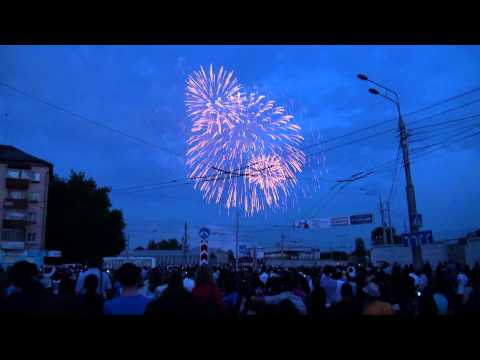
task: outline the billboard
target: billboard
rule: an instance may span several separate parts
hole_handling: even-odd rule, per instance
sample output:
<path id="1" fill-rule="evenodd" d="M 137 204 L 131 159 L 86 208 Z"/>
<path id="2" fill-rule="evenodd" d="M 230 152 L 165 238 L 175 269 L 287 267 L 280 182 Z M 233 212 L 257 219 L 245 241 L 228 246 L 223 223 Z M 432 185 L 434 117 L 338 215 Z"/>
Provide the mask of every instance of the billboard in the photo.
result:
<path id="1" fill-rule="evenodd" d="M 350 223 L 351 225 L 362 224 L 369 224 L 373 223 L 373 215 L 371 214 L 362 214 L 358 215 L 354 215 L 350 216 Z"/>
<path id="2" fill-rule="evenodd" d="M 349 217 L 338 217 L 334 218 L 331 218 L 331 225 L 334 226 L 347 226 L 350 224 L 350 220 Z"/>

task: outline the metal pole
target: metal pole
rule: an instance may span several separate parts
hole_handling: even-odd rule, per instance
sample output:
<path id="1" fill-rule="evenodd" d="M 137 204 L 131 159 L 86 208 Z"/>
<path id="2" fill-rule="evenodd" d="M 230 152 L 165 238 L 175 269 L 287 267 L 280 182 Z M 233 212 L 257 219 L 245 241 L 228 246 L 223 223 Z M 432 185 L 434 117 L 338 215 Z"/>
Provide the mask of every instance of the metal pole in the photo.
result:
<path id="1" fill-rule="evenodd" d="M 393 245 L 394 242 L 394 237 L 392 224 L 391 219 L 390 201 L 387 202 L 388 219 L 390 234 L 390 240 Z"/>
<path id="2" fill-rule="evenodd" d="M 381 196 L 381 194 L 379 194 L 380 207 L 382 226 L 383 240 L 383 244 L 386 245 L 387 243 L 385 227 L 385 223 L 384 212 L 383 204 Z"/>
<path id="3" fill-rule="evenodd" d="M 238 271 L 239 257 L 239 213 L 237 208 L 236 217 L 236 229 L 235 248 L 236 253 L 235 256 L 235 267 L 236 271 Z"/>
<path id="4" fill-rule="evenodd" d="M 413 183 L 410 166 L 408 143 L 407 139 L 408 137 L 406 127 L 401 112 L 399 102 L 396 103 L 399 117 L 400 142 L 402 149 L 403 161 L 404 165 L 406 182 L 406 193 L 409 217 L 410 233 L 417 233 L 419 229 L 418 225 L 416 222 L 417 213 L 415 193 Z M 421 266 L 423 262 L 422 258 L 421 249 L 417 243 L 412 246 L 412 255 L 414 266 Z"/>
<path id="5" fill-rule="evenodd" d="M 184 227 L 184 239 L 182 247 L 183 253 L 183 264 L 185 267 L 186 263 L 186 253 L 187 249 L 188 233 L 188 226 L 187 222 L 185 222 Z"/>

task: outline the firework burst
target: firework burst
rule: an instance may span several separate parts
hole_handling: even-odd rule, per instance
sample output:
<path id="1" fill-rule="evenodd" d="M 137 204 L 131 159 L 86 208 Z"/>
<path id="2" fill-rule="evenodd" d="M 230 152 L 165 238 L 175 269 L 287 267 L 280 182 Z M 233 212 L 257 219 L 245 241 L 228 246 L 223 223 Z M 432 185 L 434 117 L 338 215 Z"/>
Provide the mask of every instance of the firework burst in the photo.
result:
<path id="1" fill-rule="evenodd" d="M 297 182 L 296 175 L 301 172 L 306 160 L 305 155 L 300 148 L 303 138 L 300 134 L 300 127 L 294 123 L 294 117 L 286 112 L 285 108 L 257 93 L 242 93 L 240 85 L 231 72 L 225 72 L 222 67 L 216 75 L 211 65 L 208 76 L 203 69 L 191 75 L 187 80 L 186 106 L 188 115 L 192 118 L 191 135 L 187 142 L 188 147 L 186 164 L 189 169 L 189 177 L 193 179 L 209 179 L 196 182 L 194 186 L 200 190 L 205 200 L 223 204 L 228 209 L 242 207 L 248 216 L 268 208 L 276 208 L 285 203 L 291 190 Z"/>

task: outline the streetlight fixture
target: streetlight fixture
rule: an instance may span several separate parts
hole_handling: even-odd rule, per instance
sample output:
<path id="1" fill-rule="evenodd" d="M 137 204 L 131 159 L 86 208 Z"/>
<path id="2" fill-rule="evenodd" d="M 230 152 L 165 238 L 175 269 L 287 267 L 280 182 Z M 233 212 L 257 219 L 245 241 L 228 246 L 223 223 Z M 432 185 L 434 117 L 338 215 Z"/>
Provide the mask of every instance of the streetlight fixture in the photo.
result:
<path id="1" fill-rule="evenodd" d="M 416 206 L 416 202 L 414 189 L 410 166 L 409 153 L 407 139 L 407 133 L 405 124 L 401 113 L 399 97 L 397 92 L 385 86 L 370 79 L 364 74 L 358 74 L 357 78 L 363 81 L 367 81 L 384 90 L 384 93 L 380 93 L 377 89 L 371 87 L 368 91 L 374 95 L 379 95 L 395 104 L 398 112 L 400 137 L 400 144 L 402 148 L 406 182 L 406 191 L 409 217 L 410 233 L 418 233 L 420 226 Z M 418 244 L 414 244 L 412 248 L 412 254 L 413 260 L 416 266 L 422 266 L 422 258 L 421 249 Z"/>

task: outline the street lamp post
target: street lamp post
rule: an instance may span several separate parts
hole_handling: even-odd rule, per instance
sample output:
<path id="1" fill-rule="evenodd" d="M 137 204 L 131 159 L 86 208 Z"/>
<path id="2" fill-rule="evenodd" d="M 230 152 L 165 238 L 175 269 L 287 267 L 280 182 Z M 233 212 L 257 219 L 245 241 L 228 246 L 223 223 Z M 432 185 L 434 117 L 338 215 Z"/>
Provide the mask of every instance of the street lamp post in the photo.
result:
<path id="1" fill-rule="evenodd" d="M 385 220 L 385 209 L 383 205 L 383 201 L 381 195 L 381 193 L 374 193 L 370 192 L 365 189 L 362 188 L 361 190 L 363 190 L 365 195 L 378 195 L 379 197 L 380 212 L 381 218 L 382 229 L 383 241 L 384 244 L 387 244 L 387 240 L 385 228 L 386 223 Z M 393 239 L 393 237 L 390 238 Z"/>
<path id="2" fill-rule="evenodd" d="M 369 82 L 385 90 L 384 94 L 374 88 L 370 88 L 369 92 L 374 95 L 379 95 L 395 104 L 398 112 L 400 137 L 400 144 L 402 148 L 402 152 L 406 182 L 406 192 L 409 217 L 410 233 L 417 233 L 419 230 L 419 225 L 417 221 L 417 214 L 415 194 L 411 172 L 410 165 L 406 126 L 401 113 L 399 97 L 395 91 L 384 86 L 370 79 L 364 74 L 357 75 L 358 79 Z M 419 244 L 413 244 L 412 251 L 413 262 L 417 266 L 422 266 L 422 256 Z M 394 95 L 393 99 L 389 94 L 389 93 Z"/>

